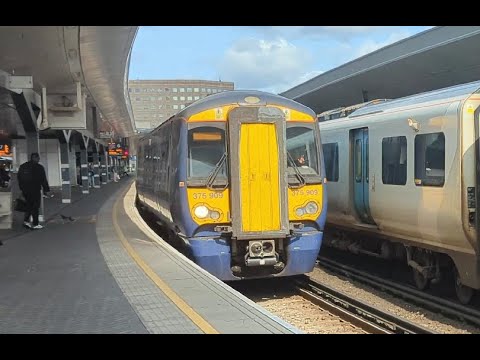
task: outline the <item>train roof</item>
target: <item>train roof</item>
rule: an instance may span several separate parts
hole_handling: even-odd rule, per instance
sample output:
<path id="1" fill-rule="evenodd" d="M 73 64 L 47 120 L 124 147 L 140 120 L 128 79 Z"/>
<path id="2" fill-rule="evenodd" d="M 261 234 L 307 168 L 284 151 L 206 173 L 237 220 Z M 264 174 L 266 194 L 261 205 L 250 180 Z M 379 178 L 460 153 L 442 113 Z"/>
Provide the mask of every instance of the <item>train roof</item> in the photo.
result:
<path id="1" fill-rule="evenodd" d="M 331 110 L 325 111 L 317 115 L 320 118 L 338 114 L 345 115 L 341 117 L 346 117 L 348 114 L 346 115 L 343 114 L 349 113 L 349 114 L 357 110 L 362 107 L 374 105 L 380 102 L 392 101 L 390 100 L 392 99 L 375 99 L 369 101 L 351 105 L 349 106 L 339 107 Z"/>
<path id="2" fill-rule="evenodd" d="M 452 101 L 464 99 L 480 90 L 480 81 L 463 84 L 436 90 L 417 94 L 401 98 L 359 108 L 352 113 L 347 117 L 352 118 L 383 112 L 395 108 L 414 105 L 434 101 L 444 100 L 448 99 Z"/>
<path id="3" fill-rule="evenodd" d="M 259 97 L 261 105 L 275 105 L 284 107 L 311 115 L 312 117 L 316 118 L 316 115 L 313 110 L 295 101 L 282 96 L 255 90 L 232 90 L 210 95 L 200 100 L 199 100 L 188 106 L 175 115 L 175 117 L 181 117 L 188 118 L 193 115 L 203 111 L 218 107 L 234 104 L 245 103 L 245 98 L 249 96 Z"/>

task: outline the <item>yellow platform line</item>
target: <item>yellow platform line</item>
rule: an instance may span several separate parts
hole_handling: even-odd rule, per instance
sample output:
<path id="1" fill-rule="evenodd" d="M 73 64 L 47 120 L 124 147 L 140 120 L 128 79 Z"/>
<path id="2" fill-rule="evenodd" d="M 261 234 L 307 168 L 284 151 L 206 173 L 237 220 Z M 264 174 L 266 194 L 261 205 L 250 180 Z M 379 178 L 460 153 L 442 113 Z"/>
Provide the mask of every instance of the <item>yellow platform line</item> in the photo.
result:
<path id="1" fill-rule="evenodd" d="M 117 199 L 114 205 L 112 215 L 114 229 L 126 250 L 129 254 L 136 262 L 141 269 L 145 272 L 162 292 L 198 327 L 206 334 L 219 334 L 219 332 L 204 319 L 179 296 L 150 268 L 136 251 L 135 251 L 126 238 L 119 225 L 117 219 L 117 210 L 120 200 L 122 200 L 125 193 Z"/>

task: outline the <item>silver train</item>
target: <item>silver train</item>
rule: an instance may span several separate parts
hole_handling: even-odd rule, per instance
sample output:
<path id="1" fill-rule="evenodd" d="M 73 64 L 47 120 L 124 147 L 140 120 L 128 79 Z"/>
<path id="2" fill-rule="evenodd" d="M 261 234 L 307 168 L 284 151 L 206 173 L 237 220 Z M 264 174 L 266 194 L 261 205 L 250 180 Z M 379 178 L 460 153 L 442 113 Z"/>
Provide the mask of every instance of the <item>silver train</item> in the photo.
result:
<path id="1" fill-rule="evenodd" d="M 328 245 L 345 249 L 355 253 L 365 253 L 388 259 L 400 258 L 412 268 L 414 282 L 418 288 L 423 289 L 445 277 L 448 271 L 454 276 L 457 297 L 463 303 L 469 303 L 480 286 L 480 228 L 480 150 L 479 141 L 480 81 L 360 107 L 346 117 L 319 123 L 325 161 L 329 210 L 327 217 L 327 227 L 337 232 Z"/>

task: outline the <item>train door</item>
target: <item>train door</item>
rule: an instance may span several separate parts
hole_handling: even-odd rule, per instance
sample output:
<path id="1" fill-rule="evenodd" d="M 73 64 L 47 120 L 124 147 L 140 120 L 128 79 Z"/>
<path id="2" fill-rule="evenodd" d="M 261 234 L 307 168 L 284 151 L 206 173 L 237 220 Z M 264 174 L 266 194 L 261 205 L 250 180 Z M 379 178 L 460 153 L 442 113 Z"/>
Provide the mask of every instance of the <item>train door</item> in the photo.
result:
<path id="1" fill-rule="evenodd" d="M 239 108 L 231 111 L 229 115 L 230 150 L 232 193 L 232 224 L 234 236 L 240 239 L 256 238 L 267 236 L 278 237 L 285 236 L 288 232 L 288 217 L 286 209 L 286 179 L 284 143 L 285 125 L 283 112 L 277 109 L 253 108 Z"/>
<path id="2" fill-rule="evenodd" d="M 375 224 L 371 217 L 369 205 L 369 149 L 368 128 L 361 128 L 359 129 L 352 130 L 353 150 L 353 184 L 354 204 L 357 214 L 362 221 L 363 222 L 369 224 Z"/>

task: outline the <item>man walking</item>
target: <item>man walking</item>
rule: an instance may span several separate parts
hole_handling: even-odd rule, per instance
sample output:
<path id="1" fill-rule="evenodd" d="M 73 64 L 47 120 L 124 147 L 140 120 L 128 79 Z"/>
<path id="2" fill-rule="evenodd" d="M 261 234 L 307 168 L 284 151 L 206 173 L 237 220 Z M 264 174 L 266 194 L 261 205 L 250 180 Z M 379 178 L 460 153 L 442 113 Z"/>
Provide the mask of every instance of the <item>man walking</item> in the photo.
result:
<path id="1" fill-rule="evenodd" d="M 39 224 L 39 210 L 41 203 L 41 188 L 46 195 L 50 190 L 45 171 L 43 166 L 39 164 L 40 157 L 38 153 L 31 153 L 31 160 L 21 165 L 18 172 L 18 181 L 19 185 L 27 204 L 27 211 L 25 212 L 24 225 L 32 229 L 41 229 L 44 227 Z M 32 223 L 28 222 L 32 216 Z"/>

